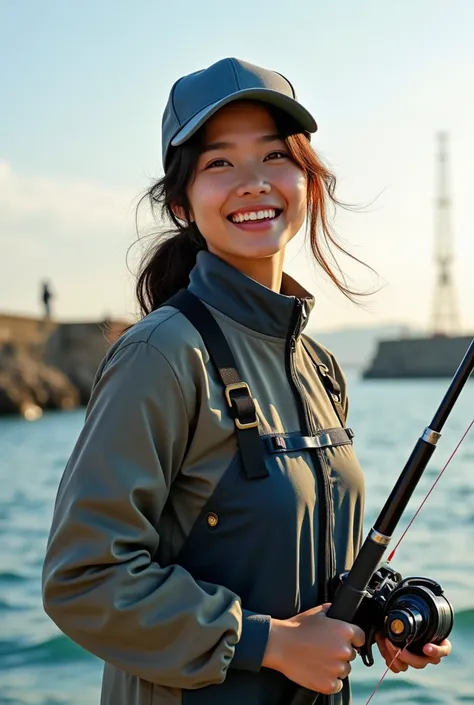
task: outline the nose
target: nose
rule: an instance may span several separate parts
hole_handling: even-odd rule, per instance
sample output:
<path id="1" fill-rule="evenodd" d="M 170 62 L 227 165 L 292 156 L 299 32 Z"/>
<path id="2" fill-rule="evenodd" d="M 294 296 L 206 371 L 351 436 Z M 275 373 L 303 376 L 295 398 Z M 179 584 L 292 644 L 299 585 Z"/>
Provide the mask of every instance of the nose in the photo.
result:
<path id="1" fill-rule="evenodd" d="M 236 192 L 239 197 L 266 194 L 270 193 L 271 189 L 271 185 L 260 176 L 254 173 L 248 175 L 243 178 L 237 188 Z"/>

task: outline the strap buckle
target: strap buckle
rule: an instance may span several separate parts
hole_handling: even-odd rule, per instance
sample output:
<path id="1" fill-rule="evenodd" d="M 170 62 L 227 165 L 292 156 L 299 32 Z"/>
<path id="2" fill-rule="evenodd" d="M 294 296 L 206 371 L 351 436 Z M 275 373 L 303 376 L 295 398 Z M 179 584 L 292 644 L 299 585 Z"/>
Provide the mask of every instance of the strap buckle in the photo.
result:
<path id="1" fill-rule="evenodd" d="M 326 385 L 330 394 L 335 402 L 340 403 L 342 400 L 342 398 L 340 386 L 337 381 L 330 376 L 328 367 L 324 364 L 318 365 L 321 374 L 327 381 Z"/>
<path id="2" fill-rule="evenodd" d="M 239 382 L 233 383 L 226 385 L 224 392 L 228 404 L 231 409 L 233 409 L 232 399 L 229 392 L 236 390 L 245 390 L 253 403 L 253 399 L 248 384 L 242 381 Z M 240 429 L 248 429 L 258 427 L 258 420 L 253 421 L 245 423 L 241 422 L 236 416 L 234 420 L 236 426 Z"/>

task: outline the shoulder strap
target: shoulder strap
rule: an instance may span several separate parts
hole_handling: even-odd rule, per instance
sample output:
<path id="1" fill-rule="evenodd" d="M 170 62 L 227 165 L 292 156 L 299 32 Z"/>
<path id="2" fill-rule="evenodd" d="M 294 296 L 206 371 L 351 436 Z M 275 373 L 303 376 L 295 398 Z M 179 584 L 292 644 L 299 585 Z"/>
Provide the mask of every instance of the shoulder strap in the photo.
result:
<path id="1" fill-rule="evenodd" d="M 328 395 L 341 424 L 344 428 L 346 421 L 345 415 L 342 404 L 342 395 L 340 385 L 334 378 L 329 375 L 329 369 L 321 360 L 307 337 L 303 334 L 301 337 L 304 347 L 315 365 Z"/>
<path id="2" fill-rule="evenodd" d="M 224 394 L 236 427 L 237 440 L 245 472 L 248 479 L 262 478 L 268 475 L 258 429 L 258 421 L 254 402 L 247 384 L 240 378 L 232 352 L 220 327 L 206 306 L 196 297 L 186 289 L 182 289 L 167 301 L 165 305 L 170 305 L 180 310 L 198 331 L 203 339 L 204 343 L 224 385 Z"/>

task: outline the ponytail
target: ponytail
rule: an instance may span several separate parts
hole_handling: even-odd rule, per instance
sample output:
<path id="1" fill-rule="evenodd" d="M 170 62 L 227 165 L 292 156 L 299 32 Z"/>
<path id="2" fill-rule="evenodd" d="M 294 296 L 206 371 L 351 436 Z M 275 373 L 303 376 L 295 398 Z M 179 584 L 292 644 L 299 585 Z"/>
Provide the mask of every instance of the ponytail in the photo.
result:
<path id="1" fill-rule="evenodd" d="M 193 178 L 200 149 L 200 133 L 181 147 L 172 150 L 165 174 L 146 192 L 137 205 L 136 215 L 143 200 L 148 200 L 152 213 L 156 220 L 159 214 L 165 222 L 171 223 L 173 227 L 160 235 L 157 241 L 141 259 L 135 291 L 142 316 L 149 314 L 182 288 L 187 287 L 190 273 L 195 264 L 198 252 L 207 249 L 207 243 L 192 220 L 189 202 L 186 194 L 189 183 Z M 178 218 L 175 211 L 179 206 L 182 217 Z"/>
<path id="2" fill-rule="evenodd" d="M 146 315 L 157 308 L 178 291 L 188 286 L 190 273 L 196 262 L 197 255 L 200 250 L 207 249 L 205 241 L 195 226 L 191 225 L 178 231 L 171 231 L 162 236 L 158 242 L 145 256 L 142 260 L 136 287 L 136 294 L 142 315 Z"/>

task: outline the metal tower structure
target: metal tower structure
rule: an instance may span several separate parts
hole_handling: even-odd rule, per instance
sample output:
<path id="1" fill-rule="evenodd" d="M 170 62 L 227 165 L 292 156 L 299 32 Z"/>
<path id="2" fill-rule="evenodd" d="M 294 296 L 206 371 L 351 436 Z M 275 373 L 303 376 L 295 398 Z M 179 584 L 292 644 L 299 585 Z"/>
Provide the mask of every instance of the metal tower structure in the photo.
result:
<path id="1" fill-rule="evenodd" d="M 432 334 L 437 335 L 455 335 L 460 333 L 460 320 L 452 268 L 454 256 L 453 249 L 453 241 L 451 229 L 451 201 L 448 188 L 448 138 L 446 133 L 442 132 L 438 134 L 438 177 L 436 207 L 435 241 L 436 278 L 433 304 L 432 321 Z"/>

